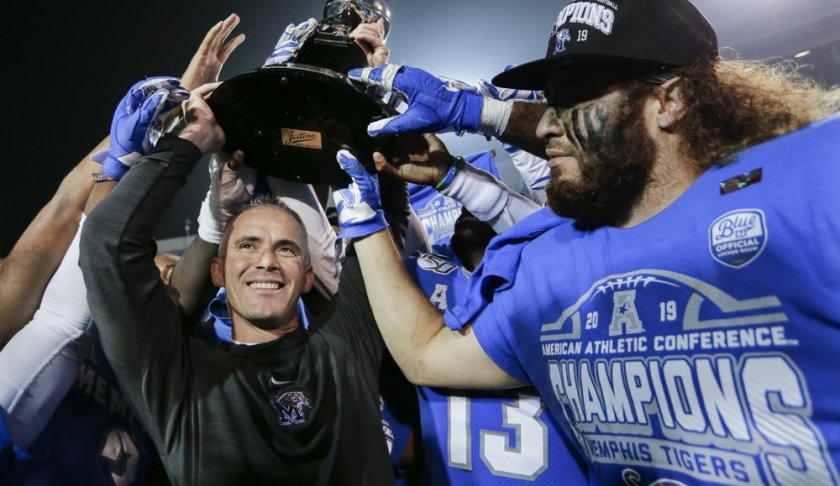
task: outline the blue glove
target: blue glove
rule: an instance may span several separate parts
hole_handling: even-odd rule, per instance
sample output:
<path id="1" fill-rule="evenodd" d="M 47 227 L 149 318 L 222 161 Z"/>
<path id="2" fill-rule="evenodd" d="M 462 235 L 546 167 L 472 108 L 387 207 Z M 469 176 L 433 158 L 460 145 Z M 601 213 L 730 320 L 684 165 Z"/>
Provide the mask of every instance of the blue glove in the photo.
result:
<path id="1" fill-rule="evenodd" d="M 371 123 L 367 128 L 370 136 L 386 135 L 404 132 L 417 132 L 421 133 L 450 131 L 475 133 L 480 130 L 484 97 L 473 87 L 461 82 L 440 78 L 417 68 L 388 64 L 373 68 L 353 68 L 348 74 L 350 78 L 389 90 L 396 90 L 408 98 L 408 107 L 403 114 Z"/>
<path id="2" fill-rule="evenodd" d="M 181 87 L 177 78 L 157 77 L 146 79 L 135 84 L 121 101 L 115 111 L 111 127 L 108 155 L 103 164 L 102 173 L 109 178 L 119 180 L 138 159 L 152 148 L 162 133 L 164 119 L 168 113 L 189 97 L 189 92 Z"/>
<path id="3" fill-rule="evenodd" d="M 318 23 L 313 17 L 297 25 L 293 24 L 289 24 L 279 39 L 272 53 L 264 62 L 263 67 L 293 61 L 304 42 L 314 31 Z"/>
<path id="4" fill-rule="evenodd" d="M 340 231 L 338 237 L 343 238 L 358 238 L 370 235 L 388 227 L 382 207 L 378 178 L 377 174 L 369 174 L 352 154 L 346 150 L 340 150 L 337 154 L 337 160 L 341 168 L 354 180 L 347 188 L 334 191 L 333 196 L 337 208 Z"/>

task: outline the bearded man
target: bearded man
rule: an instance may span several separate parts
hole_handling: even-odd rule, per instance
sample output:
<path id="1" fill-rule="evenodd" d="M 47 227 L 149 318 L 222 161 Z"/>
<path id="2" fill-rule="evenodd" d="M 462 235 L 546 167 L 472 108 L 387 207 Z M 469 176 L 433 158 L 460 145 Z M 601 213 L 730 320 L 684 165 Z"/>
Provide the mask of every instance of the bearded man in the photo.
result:
<path id="1" fill-rule="evenodd" d="M 405 114 L 370 125 L 371 134 L 455 130 L 485 133 L 547 156 L 552 172 L 548 206 L 493 240 L 472 279 L 467 297 L 440 317 L 401 270 L 396 252 L 383 231 L 358 239 L 356 246 L 374 313 L 390 351 L 411 381 L 430 386 L 501 388 L 532 384 L 590 467 L 592 483 L 605 484 L 838 484 L 840 425 L 835 404 L 840 396 L 840 376 L 832 360 L 840 351 L 838 308 L 840 304 L 840 201 L 835 186 L 840 174 L 840 123 L 823 91 L 804 79 L 762 63 L 720 60 L 714 29 L 687 0 L 575 0 L 563 7 L 552 30 L 546 58 L 505 71 L 493 83 L 516 89 L 545 89 L 548 105 L 499 102 L 450 85 L 411 67 L 388 66 L 351 72 L 351 77 L 403 92 L 410 102 Z M 445 187 L 459 169 L 440 141 L 427 135 L 425 151 L 390 161 L 376 154 L 379 169 L 405 176 L 424 172 L 437 187 Z M 345 155 L 340 161 L 359 182 L 366 178 Z M 366 191 L 368 205 L 377 198 L 375 191 Z"/>

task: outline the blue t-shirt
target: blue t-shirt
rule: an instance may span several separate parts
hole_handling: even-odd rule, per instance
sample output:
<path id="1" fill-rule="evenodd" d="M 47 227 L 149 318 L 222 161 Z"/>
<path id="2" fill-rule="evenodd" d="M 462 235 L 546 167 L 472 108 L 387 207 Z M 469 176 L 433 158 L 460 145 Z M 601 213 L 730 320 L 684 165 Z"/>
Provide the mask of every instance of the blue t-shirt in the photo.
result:
<path id="1" fill-rule="evenodd" d="M 470 302 L 446 316 L 452 322 L 471 321 L 482 348 L 503 369 L 521 381 L 533 384 L 602 481 L 613 483 L 648 485 L 661 478 L 676 484 L 754 484 L 815 485 L 838 484 L 840 452 L 840 285 L 840 118 L 835 117 L 744 151 L 732 164 L 707 171 L 669 207 L 638 226 L 582 232 L 544 208 L 495 241 L 470 290 Z"/>
<path id="2" fill-rule="evenodd" d="M 532 388 L 509 391 L 454 390 L 424 387 L 418 387 L 422 432 L 428 483 L 435 485 L 499 485 L 528 483 L 547 485 L 565 484 L 570 485 L 586 483 L 579 456 L 568 443 L 550 414 L 544 412 L 545 406 Z M 469 279 L 466 271 L 457 260 L 434 254 L 418 254 L 407 259 L 406 266 L 411 276 L 439 310 L 445 311 L 450 303 L 460 298 Z"/>
<path id="3" fill-rule="evenodd" d="M 462 205 L 458 202 L 441 194 L 433 187 L 408 183 L 410 205 L 422 223 L 426 231 L 429 243 L 434 246 L 442 248 L 448 248 L 448 242 L 454 231 L 455 220 L 460 216 Z M 467 155 L 465 159 L 473 165 L 488 172 L 498 179 L 501 177 L 493 159 L 492 150 Z"/>
<path id="4" fill-rule="evenodd" d="M 151 440 L 133 416 L 119 388 L 113 371 L 107 362 L 97 339 L 92 352 L 80 366 L 78 378 L 63 399 L 34 444 L 28 448 L 26 461 L 17 461 L 14 471 L 7 477 L 10 484 L 39 485 L 81 485 L 146 484 L 155 467 L 159 467 Z"/>

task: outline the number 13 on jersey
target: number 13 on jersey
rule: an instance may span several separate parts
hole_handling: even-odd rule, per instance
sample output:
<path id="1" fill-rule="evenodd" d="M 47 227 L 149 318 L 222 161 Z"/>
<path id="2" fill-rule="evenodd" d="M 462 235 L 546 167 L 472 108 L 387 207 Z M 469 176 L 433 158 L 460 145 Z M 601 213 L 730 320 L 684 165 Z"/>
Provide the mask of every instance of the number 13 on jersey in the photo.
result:
<path id="1" fill-rule="evenodd" d="M 471 398 L 463 396 L 448 396 L 448 460 L 450 467 L 472 470 L 473 447 L 479 447 L 480 458 L 492 475 L 525 480 L 535 480 L 548 466 L 547 426 L 540 418 L 543 411 L 543 405 L 538 397 L 525 394 L 515 394 L 512 401 L 508 399 L 493 400 L 501 415 L 502 427 L 497 429 L 480 429 L 474 432 L 471 426 Z M 474 437 L 478 440 L 480 444 L 473 444 Z"/>

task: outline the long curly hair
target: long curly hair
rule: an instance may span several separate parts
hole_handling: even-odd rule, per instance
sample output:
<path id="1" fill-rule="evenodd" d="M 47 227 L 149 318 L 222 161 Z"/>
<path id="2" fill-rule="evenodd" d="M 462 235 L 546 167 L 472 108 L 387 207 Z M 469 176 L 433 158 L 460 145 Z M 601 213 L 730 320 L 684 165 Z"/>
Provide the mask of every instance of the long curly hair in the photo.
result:
<path id="1" fill-rule="evenodd" d="M 685 116 L 672 127 L 684 140 L 683 150 L 686 156 L 697 161 L 703 170 L 713 165 L 724 165 L 732 161 L 732 156 L 749 147 L 789 132 L 834 113 L 836 109 L 831 94 L 812 80 L 797 72 L 795 63 L 785 62 L 771 65 L 763 62 L 739 59 L 704 61 L 676 70 L 674 74 L 681 77 L 681 95 L 686 108 Z"/>

